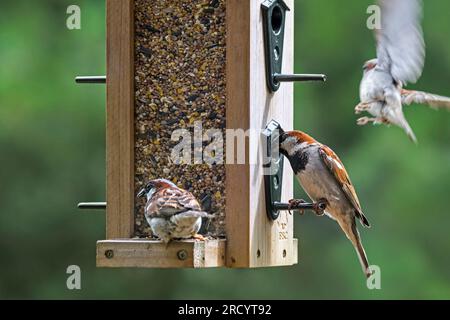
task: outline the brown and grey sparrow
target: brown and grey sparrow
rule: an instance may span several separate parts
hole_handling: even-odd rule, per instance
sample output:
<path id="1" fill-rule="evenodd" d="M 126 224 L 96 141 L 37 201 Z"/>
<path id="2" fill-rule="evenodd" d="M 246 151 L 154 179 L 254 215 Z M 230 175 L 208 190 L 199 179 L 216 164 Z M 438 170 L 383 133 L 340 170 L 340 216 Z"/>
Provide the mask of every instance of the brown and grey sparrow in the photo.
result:
<path id="1" fill-rule="evenodd" d="M 402 89 L 408 83 L 415 83 L 420 77 L 423 70 L 425 55 L 425 46 L 420 22 L 422 14 L 422 2 L 418 0 L 378 0 L 381 10 L 381 29 L 376 31 L 377 45 L 377 58 L 366 62 L 363 67 L 363 78 L 360 85 L 360 102 L 355 108 L 356 115 L 367 110 L 374 118 L 364 117 L 357 120 L 358 125 L 365 125 L 370 122 L 377 124 L 393 124 L 403 129 L 412 141 L 417 142 L 416 136 L 405 118 L 403 111 L 403 105 L 409 105 L 413 103 L 426 104 L 435 108 L 445 108 L 450 109 L 450 98 L 418 91 L 411 91 Z"/>
<path id="2" fill-rule="evenodd" d="M 147 202 L 145 209 L 145 217 L 151 228 L 152 232 L 167 244 L 173 239 L 182 238 L 180 239 L 193 238 L 203 240 L 205 238 L 197 233 L 201 227 L 203 217 L 211 218 L 212 216 L 203 211 L 197 199 L 189 192 L 178 187 L 169 180 L 161 179 L 149 181 L 144 188 L 138 193 L 138 197 L 142 197 L 146 196 Z"/>
<path id="3" fill-rule="evenodd" d="M 296 176 L 301 185 L 310 198 L 315 202 L 322 203 L 326 203 L 325 214 L 337 222 L 341 228 L 353 245 L 359 257 L 361 265 L 366 276 L 370 275 L 368 260 L 359 235 L 355 220 L 360 220 L 361 224 L 366 227 L 370 227 L 369 223 L 362 211 L 357 195 L 343 164 L 336 154 L 328 147 L 318 142 L 310 136 L 300 131 L 291 131 L 289 132 L 281 132 L 280 139 L 280 152 L 287 157 Z"/>

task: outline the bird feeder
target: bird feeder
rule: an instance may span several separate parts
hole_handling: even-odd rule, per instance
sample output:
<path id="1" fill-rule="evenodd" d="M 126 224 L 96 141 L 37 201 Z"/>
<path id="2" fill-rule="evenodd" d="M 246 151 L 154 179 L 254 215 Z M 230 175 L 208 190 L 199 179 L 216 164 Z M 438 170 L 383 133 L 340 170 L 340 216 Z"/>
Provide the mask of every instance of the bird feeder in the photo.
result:
<path id="1" fill-rule="evenodd" d="M 183 0 L 177 1 L 151 0 L 107 0 L 107 77 L 78 78 L 78 82 L 106 82 L 107 90 L 107 140 L 107 204 L 84 204 L 85 208 L 106 206 L 106 239 L 97 242 L 97 267 L 192 267 L 196 268 L 211 267 L 245 268 L 294 265 L 298 260 L 298 243 L 293 234 L 293 216 L 282 210 L 274 217 L 267 214 L 266 206 L 268 182 L 262 161 L 266 151 L 262 141 L 272 135 L 250 135 L 245 139 L 244 152 L 247 162 L 241 163 L 224 158 L 224 162 L 210 165 L 201 163 L 177 164 L 169 160 L 174 143 L 172 133 L 179 128 L 202 136 L 208 129 L 218 129 L 223 135 L 226 148 L 234 145 L 226 133 L 231 130 L 254 130 L 261 133 L 273 119 L 285 129 L 293 129 L 293 80 L 321 80 L 323 76 L 309 75 L 292 75 L 293 69 L 294 19 L 293 0 Z M 137 192 L 149 179 L 166 178 L 192 193 L 200 200 L 206 202 L 210 212 L 217 216 L 205 227 L 209 238 L 205 241 L 187 240 L 171 242 L 167 247 L 157 239 L 148 239 L 149 228 L 143 216 L 144 202 L 136 198 Z M 278 177 L 277 196 L 285 202 L 293 197 L 293 179 L 291 170 L 281 170 L 274 174 Z M 194 143 L 193 152 L 204 147 Z"/>

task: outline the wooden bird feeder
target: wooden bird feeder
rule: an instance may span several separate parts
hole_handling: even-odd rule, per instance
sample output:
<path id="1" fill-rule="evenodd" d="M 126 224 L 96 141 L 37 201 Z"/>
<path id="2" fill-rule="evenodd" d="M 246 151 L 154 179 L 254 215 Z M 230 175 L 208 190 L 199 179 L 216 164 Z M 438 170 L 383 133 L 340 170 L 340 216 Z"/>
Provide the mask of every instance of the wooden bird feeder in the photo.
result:
<path id="1" fill-rule="evenodd" d="M 293 0 L 183 0 L 177 1 L 151 0 L 107 0 L 107 78 L 80 78 L 79 82 L 105 81 L 107 86 L 107 178 L 106 239 L 97 242 L 97 267 L 195 268 L 216 267 L 245 268 L 294 265 L 298 260 L 298 243 L 293 234 L 293 216 L 283 210 L 275 221 L 266 215 L 265 180 L 262 163 L 246 164 L 227 163 L 210 165 L 200 164 L 183 165 L 170 163 L 170 153 L 174 143 L 170 134 L 179 127 L 193 132 L 197 120 L 202 122 L 204 131 L 215 127 L 225 133 L 226 129 L 252 129 L 262 131 L 273 118 L 286 130 L 293 128 L 293 83 L 283 81 L 302 80 L 300 75 L 284 75 L 293 73 L 294 15 Z M 165 178 L 190 191 L 197 197 L 211 203 L 211 211 L 218 217 L 207 226 L 208 238 L 205 242 L 192 240 L 174 241 L 167 247 L 160 241 L 146 238 L 149 234 L 149 228 L 143 216 L 143 202 L 135 196 L 146 180 Z M 250 136 L 246 139 L 245 150 L 246 159 L 260 159 L 265 151 L 261 144 L 261 136 Z M 281 198 L 285 202 L 293 197 L 293 171 L 285 169 L 282 173 Z M 303 80 L 315 80 L 314 75 L 303 76 Z M 224 140 L 227 147 L 231 145 L 230 141 Z"/>

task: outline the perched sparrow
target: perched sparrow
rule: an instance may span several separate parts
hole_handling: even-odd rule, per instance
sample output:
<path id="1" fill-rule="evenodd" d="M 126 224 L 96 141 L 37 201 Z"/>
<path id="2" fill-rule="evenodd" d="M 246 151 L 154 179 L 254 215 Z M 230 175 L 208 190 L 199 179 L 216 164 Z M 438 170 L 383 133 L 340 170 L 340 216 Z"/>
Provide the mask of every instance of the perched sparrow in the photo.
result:
<path id="1" fill-rule="evenodd" d="M 308 135 L 300 131 L 292 131 L 288 132 L 281 132 L 280 139 L 280 152 L 287 157 L 298 180 L 305 191 L 314 202 L 322 203 L 326 203 L 325 214 L 337 221 L 341 228 L 352 243 L 359 257 L 361 265 L 366 276 L 370 276 L 369 265 L 366 254 L 362 245 L 359 233 L 357 229 L 355 219 L 358 218 L 363 226 L 370 227 L 369 223 L 362 211 L 357 195 L 343 164 L 336 154 L 328 147 L 318 142 Z"/>
<path id="2" fill-rule="evenodd" d="M 200 204 L 194 196 L 189 192 L 178 187 L 170 181 L 163 179 L 158 179 L 150 181 L 138 194 L 138 197 L 146 196 L 147 202 L 145 209 L 145 216 L 150 226 L 153 233 L 160 238 L 167 244 L 174 238 L 189 238 L 193 237 L 200 240 L 204 240 L 203 236 L 197 234 L 201 227 L 202 221 L 202 217 L 212 217 L 207 213 L 202 211 Z"/>
<path id="3" fill-rule="evenodd" d="M 450 108 L 450 98 L 440 96 L 418 91 L 403 90 L 403 86 L 409 82 L 414 84 L 420 77 L 424 66 L 425 50 L 422 29 L 420 24 L 422 9 L 420 0 L 380 0 L 382 28 L 376 32 L 377 44 L 377 59 L 367 61 L 363 67 L 364 72 L 360 87 L 360 102 L 355 109 L 356 114 L 366 111 L 372 114 L 374 118 L 365 117 L 358 119 L 358 125 L 365 125 L 370 122 L 396 125 L 403 129 L 412 141 L 417 142 L 415 135 L 403 113 L 402 106 L 414 103 L 427 104 L 433 107 L 439 107 Z"/>

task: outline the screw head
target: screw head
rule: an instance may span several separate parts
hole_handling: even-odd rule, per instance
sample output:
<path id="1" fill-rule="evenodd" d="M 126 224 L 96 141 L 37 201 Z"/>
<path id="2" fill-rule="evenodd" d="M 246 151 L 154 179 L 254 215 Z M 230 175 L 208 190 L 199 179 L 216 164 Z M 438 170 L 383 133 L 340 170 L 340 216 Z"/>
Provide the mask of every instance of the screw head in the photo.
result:
<path id="1" fill-rule="evenodd" d="M 275 189 L 278 189 L 280 185 L 279 181 L 279 177 L 276 175 L 274 175 L 273 178 L 273 185 Z"/>
<path id="2" fill-rule="evenodd" d="M 187 259 L 188 255 L 187 251 L 185 250 L 179 250 L 177 253 L 177 255 L 178 259 L 183 261 Z"/>
<path id="3" fill-rule="evenodd" d="M 108 259 L 112 259 L 114 256 L 114 251 L 112 250 L 106 250 L 105 253 L 105 257 Z"/>

